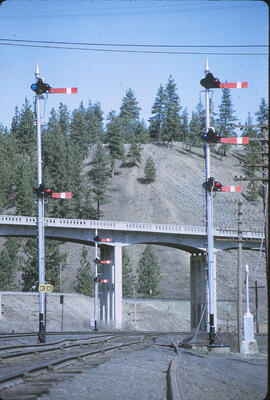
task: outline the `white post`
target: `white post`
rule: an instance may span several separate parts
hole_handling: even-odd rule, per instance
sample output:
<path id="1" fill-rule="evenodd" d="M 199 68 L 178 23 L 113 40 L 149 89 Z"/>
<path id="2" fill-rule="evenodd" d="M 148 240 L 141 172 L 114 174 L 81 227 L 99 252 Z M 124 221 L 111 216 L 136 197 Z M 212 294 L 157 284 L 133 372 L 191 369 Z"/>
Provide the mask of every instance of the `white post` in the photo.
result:
<path id="1" fill-rule="evenodd" d="M 248 276 L 249 270 L 247 264 L 245 265 L 246 285 L 246 311 L 243 318 L 243 339 L 241 343 L 241 352 L 247 354 L 253 353 L 257 353 L 258 351 L 257 343 L 255 339 L 254 338 L 254 328 L 253 315 L 250 313 L 249 308 L 249 295 Z"/>

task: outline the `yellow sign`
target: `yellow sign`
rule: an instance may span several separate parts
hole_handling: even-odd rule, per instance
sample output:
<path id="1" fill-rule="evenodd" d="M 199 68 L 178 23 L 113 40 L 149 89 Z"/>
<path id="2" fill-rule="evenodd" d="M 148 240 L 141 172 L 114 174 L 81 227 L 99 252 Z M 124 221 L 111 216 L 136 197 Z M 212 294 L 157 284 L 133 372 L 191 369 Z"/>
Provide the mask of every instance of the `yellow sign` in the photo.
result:
<path id="1" fill-rule="evenodd" d="M 53 290 L 53 285 L 49 284 L 40 284 L 39 287 L 39 292 L 46 293 L 51 293 Z"/>

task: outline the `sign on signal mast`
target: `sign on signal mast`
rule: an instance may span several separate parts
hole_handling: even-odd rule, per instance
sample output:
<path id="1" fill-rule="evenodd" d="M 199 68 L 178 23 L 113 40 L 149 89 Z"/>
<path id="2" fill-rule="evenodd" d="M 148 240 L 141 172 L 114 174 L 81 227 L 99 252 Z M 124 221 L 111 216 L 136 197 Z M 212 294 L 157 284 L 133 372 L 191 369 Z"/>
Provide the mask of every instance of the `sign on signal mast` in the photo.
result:
<path id="1" fill-rule="evenodd" d="M 49 284 L 40 284 L 39 287 L 39 292 L 42 293 L 49 293 L 53 292 L 53 285 Z"/>

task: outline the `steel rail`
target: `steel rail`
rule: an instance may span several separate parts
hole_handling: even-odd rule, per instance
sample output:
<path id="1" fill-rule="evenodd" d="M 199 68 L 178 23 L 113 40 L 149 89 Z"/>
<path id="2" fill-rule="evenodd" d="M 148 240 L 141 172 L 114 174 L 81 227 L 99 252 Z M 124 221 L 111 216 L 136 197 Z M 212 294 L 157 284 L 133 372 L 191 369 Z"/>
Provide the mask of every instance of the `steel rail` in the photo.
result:
<path id="1" fill-rule="evenodd" d="M 180 358 L 179 345 L 174 342 L 172 342 L 172 347 L 173 347 L 176 354 L 172 359 L 169 365 L 168 371 L 167 374 L 167 400 L 184 400 L 183 393 L 182 394 L 181 384 L 179 380 L 180 362 Z"/>
<path id="2" fill-rule="evenodd" d="M 144 336 L 138 340 L 134 341 L 130 341 L 126 343 L 122 343 L 115 345 L 110 346 L 97 349 L 88 350 L 88 351 L 77 354 L 70 355 L 52 360 L 33 366 L 24 368 L 14 373 L 3 375 L 0 379 L 0 387 L 1 389 L 9 385 L 15 381 L 28 377 L 32 374 L 37 373 L 41 373 L 41 371 L 50 371 L 54 369 L 76 361 L 81 359 L 116 350 L 140 344 L 144 341 Z"/>
<path id="3" fill-rule="evenodd" d="M 13 346 L 9 346 L 0 348 L 0 352 L 2 352 L 8 350 L 23 349 L 18 352 L 9 352 L 2 354 L 0 353 L 0 360 L 4 360 L 4 359 L 21 357 L 33 354 L 45 352 L 55 351 L 73 348 L 76 347 L 87 346 L 104 343 L 114 338 L 116 336 L 109 336 L 105 338 L 100 337 L 100 340 L 96 341 L 89 341 L 97 338 L 98 337 L 93 338 L 81 339 L 62 340 L 58 342 L 54 342 L 49 344 L 30 344 Z M 87 341 L 86 343 L 82 343 L 82 341 Z M 75 341 L 80 343 L 71 343 Z"/>

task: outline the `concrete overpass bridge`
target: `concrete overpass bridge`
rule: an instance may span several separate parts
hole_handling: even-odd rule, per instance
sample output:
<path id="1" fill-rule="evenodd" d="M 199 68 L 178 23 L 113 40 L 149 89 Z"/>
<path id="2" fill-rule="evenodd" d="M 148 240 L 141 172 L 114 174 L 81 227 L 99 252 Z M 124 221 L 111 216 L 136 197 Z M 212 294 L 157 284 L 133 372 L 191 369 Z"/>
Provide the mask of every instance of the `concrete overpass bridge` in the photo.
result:
<path id="1" fill-rule="evenodd" d="M 51 218 L 45 218 L 45 237 L 51 239 L 74 242 L 90 245 L 94 245 L 95 230 L 98 230 L 99 236 L 112 238 L 112 242 L 100 245 L 101 251 L 101 258 L 112 260 L 112 264 L 100 267 L 100 272 L 104 278 L 109 280 L 109 284 L 101 284 L 100 303 L 100 319 L 105 323 L 121 327 L 122 321 L 122 247 L 126 245 L 139 244 L 147 244 L 167 246 L 182 250 L 191 254 L 190 264 L 191 280 L 191 328 L 197 327 L 205 301 L 207 290 L 206 263 L 205 256 L 207 239 L 205 227 L 164 224 L 129 222 Z M 37 218 L 28 216 L 15 216 L 1 215 L 0 220 L 0 236 L 37 237 Z M 221 250 L 234 249 L 238 247 L 238 237 L 237 230 L 215 228 L 214 233 L 214 253 Z M 263 232 L 259 230 L 243 232 L 242 248 L 252 250 L 260 249 L 263 238 Z M 214 293 L 216 293 L 216 264 L 213 268 L 214 276 Z"/>

